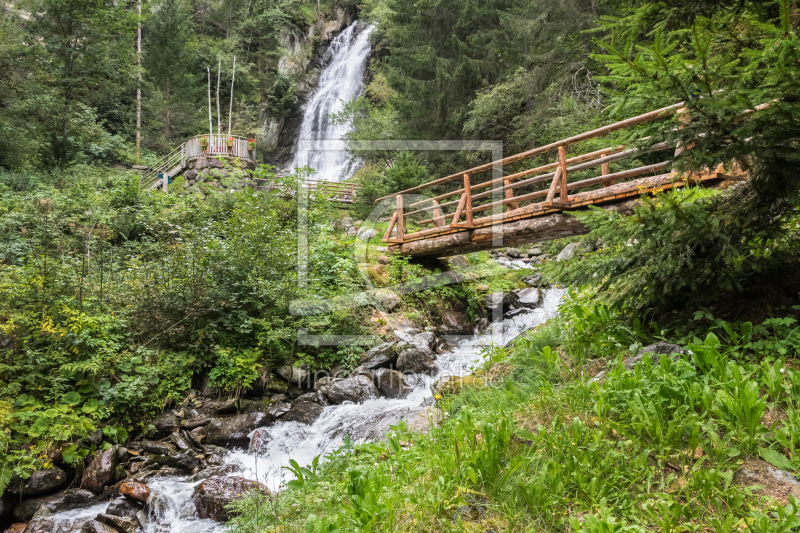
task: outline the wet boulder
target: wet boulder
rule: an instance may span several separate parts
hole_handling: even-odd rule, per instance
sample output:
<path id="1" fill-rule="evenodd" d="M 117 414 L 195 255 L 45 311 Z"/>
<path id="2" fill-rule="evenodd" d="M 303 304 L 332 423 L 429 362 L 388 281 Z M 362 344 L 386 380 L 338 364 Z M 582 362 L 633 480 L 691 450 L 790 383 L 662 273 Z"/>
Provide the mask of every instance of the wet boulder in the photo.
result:
<path id="1" fill-rule="evenodd" d="M 442 335 L 470 335 L 473 331 L 473 326 L 467 316 L 462 313 L 455 311 L 445 311 L 442 315 L 442 323 L 436 330 Z"/>
<path id="2" fill-rule="evenodd" d="M 105 486 L 112 483 L 118 462 L 118 456 L 116 448 L 111 448 L 97 453 L 85 471 L 81 483 L 81 488 L 88 490 L 96 494 L 100 494 Z"/>
<path id="3" fill-rule="evenodd" d="M 412 337 L 410 341 L 407 341 L 411 344 L 422 347 L 426 347 L 431 350 L 435 349 L 437 339 L 436 335 L 432 332 L 422 332 Z"/>
<path id="4" fill-rule="evenodd" d="M 570 243 L 565 246 L 561 251 L 556 258 L 556 262 L 565 261 L 572 259 L 582 248 L 581 243 Z"/>
<path id="5" fill-rule="evenodd" d="M 487 313 L 490 314 L 490 320 L 495 313 L 502 315 L 504 305 L 506 305 L 510 303 L 509 295 L 499 292 L 495 292 L 484 295 L 482 303 Z"/>
<path id="6" fill-rule="evenodd" d="M 297 397 L 295 400 L 297 402 L 309 402 L 316 403 L 323 406 L 327 406 L 328 402 L 325 396 L 321 392 L 318 391 L 314 392 L 310 392 Z"/>
<path id="7" fill-rule="evenodd" d="M 57 494 L 49 496 L 27 500 L 17 505 L 14 509 L 13 513 L 15 517 L 21 521 L 27 522 L 43 507 L 49 515 L 93 505 L 99 502 L 99 498 L 89 491 L 82 489 L 76 488 L 74 489 L 69 489 Z"/>
<path id="8" fill-rule="evenodd" d="M 53 492 L 67 483 L 68 477 L 65 471 L 60 468 L 55 467 L 53 468 L 36 471 L 26 480 L 15 477 L 9 482 L 6 492 L 12 495 L 33 496 L 47 494 Z"/>
<path id="9" fill-rule="evenodd" d="M 28 524 L 23 522 L 24 523 L 15 523 L 10 525 L 4 532 L 5 533 L 23 533 L 26 529 L 28 526 Z"/>
<path id="10" fill-rule="evenodd" d="M 310 402 L 295 402 L 290 409 L 281 419 L 282 421 L 287 422 L 291 421 L 298 422 L 309 425 L 313 424 L 322 413 L 325 407 L 316 403 Z"/>
<path id="11" fill-rule="evenodd" d="M 438 367 L 433 360 L 433 352 L 429 349 L 423 349 L 418 346 L 409 346 L 402 351 L 398 358 L 397 369 L 404 373 L 423 374 L 428 374 L 432 375 L 438 371 Z"/>
<path id="12" fill-rule="evenodd" d="M 232 515 L 225 507 L 235 500 L 242 498 L 246 493 L 255 490 L 267 493 L 266 487 L 259 483 L 234 476 L 229 476 L 209 479 L 199 484 L 195 489 L 193 499 L 200 519 L 209 519 L 219 522 L 228 521 Z"/>
<path id="13" fill-rule="evenodd" d="M 539 290 L 536 288 L 530 287 L 532 288 L 522 289 L 516 293 L 516 298 L 517 304 L 521 307 L 530 309 L 538 307 L 541 305 L 541 300 Z"/>
<path id="14" fill-rule="evenodd" d="M 359 369 L 373 370 L 381 367 L 386 368 L 396 362 L 398 355 L 396 349 L 396 343 L 383 343 L 369 350 L 361 357 Z"/>
<path id="15" fill-rule="evenodd" d="M 175 452 L 176 450 L 175 446 L 169 443 L 165 443 L 156 441 L 142 440 L 140 445 L 143 450 L 152 454 L 163 455 L 168 455 Z"/>
<path id="16" fill-rule="evenodd" d="M 130 518 L 138 518 L 138 513 L 143 510 L 145 503 L 121 497 L 115 499 L 110 502 L 104 514 Z M 149 495 L 149 489 L 148 491 L 148 497 Z"/>
<path id="17" fill-rule="evenodd" d="M 188 430 L 192 430 L 201 427 L 205 426 L 212 422 L 213 418 L 205 416 L 200 416 L 182 420 L 181 427 Z"/>
<path id="18" fill-rule="evenodd" d="M 166 516 L 166 515 L 169 510 L 170 503 L 168 498 L 162 493 L 156 490 L 153 490 L 145 505 L 145 510 L 148 515 L 156 519 L 160 519 Z"/>
<path id="19" fill-rule="evenodd" d="M 322 388 L 330 385 L 345 378 L 341 377 L 334 377 L 326 376 L 319 379 L 315 382 L 313 390 L 316 392 Z M 362 368 L 361 366 L 357 368 Z"/>
<path id="20" fill-rule="evenodd" d="M 183 436 L 176 431 L 170 434 L 169 438 L 180 450 L 184 450 L 189 449 L 192 447 L 186 440 Z"/>
<path id="21" fill-rule="evenodd" d="M 137 533 L 141 525 L 138 518 L 134 518 L 104 514 L 98 514 L 95 520 L 112 528 L 119 533 Z"/>
<path id="22" fill-rule="evenodd" d="M 117 529 L 100 522 L 96 520 L 91 520 L 84 523 L 80 531 L 82 533 L 120 533 Z"/>
<path id="23" fill-rule="evenodd" d="M 216 419 L 206 427 L 206 443 L 224 446 L 247 446 L 249 442 L 248 434 L 258 427 L 270 425 L 274 422 L 274 418 L 268 416 L 262 413 L 250 413 L 227 418 L 220 418 Z"/>
<path id="24" fill-rule="evenodd" d="M 362 403 L 367 400 L 374 399 L 379 397 L 378 391 L 370 378 L 365 375 L 357 375 L 357 376 L 337 382 L 321 390 L 331 404 L 341 404 L 347 401 L 357 404 Z"/>
<path id="25" fill-rule="evenodd" d="M 405 397 L 413 390 L 408 384 L 403 374 L 399 371 L 387 369 L 377 369 L 372 376 L 376 387 L 382 396 L 395 399 Z"/>
<path id="26" fill-rule="evenodd" d="M 167 411 L 162 414 L 151 422 L 155 428 L 156 437 L 164 437 L 179 429 L 180 427 L 180 420 L 174 413 Z"/>
<path id="27" fill-rule="evenodd" d="M 151 492 L 149 487 L 144 484 L 133 482 L 126 482 L 121 485 L 119 489 L 120 494 L 128 500 L 135 501 L 144 504 L 148 499 Z"/>
<path id="28" fill-rule="evenodd" d="M 235 399 L 227 399 L 225 400 L 211 400 L 203 402 L 202 409 L 212 412 L 217 415 L 224 414 L 233 414 L 237 413 L 237 403 Z"/>

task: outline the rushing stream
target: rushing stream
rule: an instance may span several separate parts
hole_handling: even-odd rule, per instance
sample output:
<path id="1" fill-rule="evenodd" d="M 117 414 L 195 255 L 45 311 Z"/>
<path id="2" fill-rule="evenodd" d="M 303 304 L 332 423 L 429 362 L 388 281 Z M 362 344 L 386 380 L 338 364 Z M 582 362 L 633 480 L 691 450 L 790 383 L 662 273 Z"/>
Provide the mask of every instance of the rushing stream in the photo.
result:
<path id="1" fill-rule="evenodd" d="M 334 124 L 329 116 L 341 112 L 346 104 L 361 95 L 367 59 L 370 51 L 369 35 L 373 28 L 360 22 L 355 22 L 333 39 L 323 59 L 324 69 L 321 75 L 317 89 L 306 103 L 298 141 L 341 140 L 349 128 L 344 124 Z M 351 175 L 354 169 L 347 152 L 340 150 L 332 151 L 312 150 L 307 151 L 297 148 L 292 165 L 293 169 L 307 164 L 318 172 L 313 178 L 328 181 L 343 181 Z"/>
<path id="2" fill-rule="evenodd" d="M 402 399 L 378 398 L 358 405 L 350 404 L 328 406 L 311 426 L 295 422 L 279 423 L 265 430 L 268 435 L 261 435 L 257 445 L 251 445 L 250 450 L 232 450 L 225 457 L 226 464 L 238 466 L 239 471 L 231 474 L 262 482 L 272 490 L 279 490 L 290 477 L 288 471 L 282 469 L 292 458 L 302 466 L 309 465 L 316 456 L 324 456 L 340 447 L 347 434 L 356 442 L 380 439 L 390 427 L 421 412 L 426 398 L 431 396 L 430 387 L 432 380 L 449 375 L 465 375 L 482 362 L 484 347 L 505 345 L 525 331 L 545 321 L 555 314 L 564 291 L 557 289 L 544 290 L 542 306 L 531 311 L 494 323 L 482 334 L 462 340 L 453 351 L 438 355 L 436 362 L 440 369 L 439 375 L 432 378 L 421 379 L 409 395 Z M 192 481 L 190 476 L 176 477 L 156 477 L 147 482 L 154 493 L 159 493 L 157 506 L 153 504 L 146 529 L 147 533 L 220 533 L 225 530 L 225 524 L 198 519 L 192 496 L 194 489 L 201 481 Z M 105 511 L 108 502 L 86 508 L 57 514 L 40 520 L 46 520 L 52 533 L 78 532 L 81 524 Z"/>

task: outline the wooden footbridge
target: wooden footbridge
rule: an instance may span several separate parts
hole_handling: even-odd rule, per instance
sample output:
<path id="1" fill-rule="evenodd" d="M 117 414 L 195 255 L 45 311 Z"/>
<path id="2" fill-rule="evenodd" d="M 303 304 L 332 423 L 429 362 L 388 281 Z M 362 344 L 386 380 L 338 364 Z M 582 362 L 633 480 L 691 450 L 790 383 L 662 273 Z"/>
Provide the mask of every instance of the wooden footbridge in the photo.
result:
<path id="1" fill-rule="evenodd" d="M 479 166 L 402 191 L 378 200 L 395 198 L 396 207 L 383 238 L 390 252 L 417 257 L 432 256 L 441 257 L 521 244 L 538 242 L 588 233 L 587 229 L 574 218 L 562 212 L 594 205 L 614 209 L 644 195 L 697 183 L 712 186 L 748 179 L 741 171 L 732 170 L 726 175 L 723 164 L 707 172 L 682 175 L 666 170 L 671 164 L 670 160 L 612 172 L 610 165 L 627 158 L 672 150 L 676 156 L 685 148 L 664 143 L 637 149 L 616 145 L 579 155 L 567 155 L 572 145 L 651 121 L 665 119 L 677 113 L 688 119 L 683 102 Z M 502 176 L 504 166 L 533 159 L 555 151 L 554 161 L 529 169 Z M 404 199 L 410 194 L 423 194 L 431 197 L 410 203 Z M 476 177 L 493 169 L 495 177 L 476 183 Z M 586 170 L 600 167 L 600 175 L 587 175 Z M 480 217 L 475 214 L 490 210 L 490 214 Z M 407 233 L 407 226 L 420 228 Z"/>

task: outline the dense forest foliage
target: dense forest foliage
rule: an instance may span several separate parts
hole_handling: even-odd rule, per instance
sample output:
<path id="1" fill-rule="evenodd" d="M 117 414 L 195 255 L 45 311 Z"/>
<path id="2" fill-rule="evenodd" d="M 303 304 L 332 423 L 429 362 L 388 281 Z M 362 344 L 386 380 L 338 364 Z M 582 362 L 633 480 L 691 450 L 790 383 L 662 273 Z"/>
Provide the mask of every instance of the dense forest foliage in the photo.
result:
<path id="1" fill-rule="evenodd" d="M 46 450 L 61 448 L 67 465 L 79 465 L 92 449 L 84 439 L 102 426 L 106 442 L 124 441 L 131 432 L 147 432 L 150 417 L 181 400 L 205 373 L 214 385 L 235 396 L 270 381 L 270 370 L 284 362 L 318 368 L 355 367 L 361 347 L 299 347 L 296 334 L 366 334 L 375 326 L 370 308 L 304 317 L 288 312 L 294 299 L 322 300 L 363 290 L 365 279 L 386 286 L 429 271 L 404 259 L 355 258 L 354 237 L 341 231 L 342 211 L 321 196 L 311 196 L 307 231 L 297 226 L 303 201 L 296 193 L 306 170 L 285 177 L 277 191 L 173 187 L 169 194 L 140 189 L 137 174 L 111 165 L 152 162 L 187 137 L 208 131 L 208 86 L 212 92 L 212 122 L 226 124 L 229 98 L 233 97 L 233 133 L 255 137 L 267 116 L 284 117 L 301 106 L 302 71 L 281 69 L 292 35 L 305 34 L 337 9 L 357 9 L 360 18 L 376 26 L 365 94 L 332 119 L 350 124 L 349 140 L 402 139 L 503 140 L 505 154 L 522 151 L 613 121 L 683 101 L 691 120 L 673 118 L 614 136 L 610 142 L 666 141 L 687 146 L 702 138 L 702 145 L 680 153 L 673 168 L 688 172 L 734 160 L 754 178 L 722 192 L 694 190 L 644 200 L 632 218 L 599 210 L 576 214 L 602 245 L 571 262 L 546 265 L 545 273 L 555 281 L 591 287 L 591 303 L 574 302 L 575 324 L 599 316 L 588 335 L 545 333 L 522 347 L 522 386 L 492 398 L 487 417 L 565 377 L 591 357 L 616 357 L 666 329 L 645 336 L 640 325 L 649 320 L 679 324 L 699 309 L 705 330 L 682 330 L 681 339 L 716 358 L 700 370 L 708 390 L 695 391 L 686 373 L 674 390 L 689 386 L 689 396 L 669 399 L 670 363 L 650 366 L 634 380 L 618 368 L 600 395 L 623 412 L 640 386 L 659 401 L 659 416 L 676 407 L 697 409 L 701 398 L 722 413 L 688 428 L 723 429 L 726 440 L 751 454 L 778 441 L 756 439 L 752 414 L 730 415 L 724 402 L 740 354 L 747 354 L 747 370 L 766 382 L 775 377 L 760 366 L 752 340 L 728 335 L 723 349 L 705 331 L 725 328 L 705 309 L 761 279 L 785 279 L 798 271 L 798 142 L 800 138 L 800 45 L 796 5 L 787 1 L 445 0 L 308 1 L 304 0 L 150 0 L 139 4 L 81 0 L 29 0 L 0 6 L 0 385 L 0 494 L 13 474 L 24 477 L 47 464 Z M 354 178 L 363 188 L 349 215 L 365 219 L 377 198 L 485 160 L 485 154 L 353 151 L 364 163 Z M 473 471 L 458 470 L 458 481 L 520 505 L 546 505 L 560 516 L 536 524 L 563 531 L 572 487 L 556 486 L 547 494 L 522 481 L 507 491 L 501 464 L 513 432 L 477 425 L 464 414 L 458 439 L 481 434 L 498 442 L 490 459 L 475 454 Z M 374 531 L 392 511 L 377 503 L 384 486 L 343 467 L 341 489 L 355 505 L 358 527 Z M 540 410 L 555 409 L 564 420 L 581 414 L 572 434 L 585 444 L 601 437 L 589 426 L 591 386 L 581 382 L 568 395 L 544 394 Z M 422 295 L 402 309 L 414 319 L 449 296 L 469 301 L 473 312 L 478 290 L 468 283 Z M 659 425 L 633 425 L 649 406 L 644 406 L 619 429 L 656 441 L 659 461 L 678 449 L 680 426 L 662 440 Z M 790 320 L 761 327 L 770 358 L 786 358 L 796 349 Z M 654 479 L 643 448 L 636 464 L 620 467 L 627 453 L 604 440 L 621 472 L 643 483 Z M 704 506 L 743 504 L 727 491 L 723 499 L 712 487 L 727 480 L 713 473 L 698 482 L 708 493 Z M 523 435 L 523 445 L 568 446 L 571 429 Z M 607 514 L 606 499 L 584 479 L 587 506 Z M 543 349 L 548 342 L 580 351 L 568 365 Z M 298 255 L 303 239 L 308 239 L 308 284 L 299 284 Z M 798 384 L 771 391 L 770 404 L 790 405 Z M 136 157 L 136 87 L 142 90 L 142 148 Z M 534 480 L 546 479 L 550 462 L 528 466 Z M 658 513 L 626 509 L 626 519 L 645 522 Z M 142 61 L 135 50 L 138 22 L 142 22 Z M 597 423 L 611 428 L 609 411 L 601 406 Z M 494 469 L 478 482 L 471 476 L 490 463 Z M 272 167 L 257 168 L 256 177 L 274 179 Z M 539 159 L 520 162 L 508 171 L 540 165 Z M 297 498 L 311 498 L 317 486 L 309 483 Z M 707 456 L 719 443 L 706 432 Z M 230 92 L 233 57 L 237 56 L 234 92 Z M 291 493 L 277 511 L 291 513 Z M 481 293 L 507 288 L 494 280 Z M 440 490 L 451 496 L 455 483 L 449 479 Z M 731 520 L 749 516 L 750 508 L 730 514 Z M 370 464 L 386 448 L 364 454 Z M 395 492 L 398 504 L 417 496 Z M 241 530 L 255 527 L 245 512 Z M 343 525 L 344 514 L 329 523 Z"/>

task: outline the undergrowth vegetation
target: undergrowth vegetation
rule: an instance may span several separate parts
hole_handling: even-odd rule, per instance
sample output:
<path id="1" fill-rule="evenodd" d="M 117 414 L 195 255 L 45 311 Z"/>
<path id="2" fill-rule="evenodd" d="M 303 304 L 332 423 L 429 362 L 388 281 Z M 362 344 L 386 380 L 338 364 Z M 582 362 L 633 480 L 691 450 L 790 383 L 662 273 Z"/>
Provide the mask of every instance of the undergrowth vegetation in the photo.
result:
<path id="1" fill-rule="evenodd" d="M 234 505 L 242 514 L 234 520 L 234 532 L 256 531 L 580 531 L 584 532 L 653 531 L 784 532 L 800 527 L 799 508 L 791 492 L 774 492 L 742 479 L 737 473 L 745 465 L 762 461 L 792 472 L 800 468 L 797 444 L 800 433 L 800 367 L 800 330 L 794 317 L 770 319 L 761 324 L 731 323 L 704 316 L 706 326 L 668 332 L 651 323 L 646 325 L 593 300 L 593 293 L 566 294 L 558 316 L 517 340 L 514 349 L 492 348 L 487 353 L 497 365 L 514 365 L 507 377 L 483 388 L 463 388 L 460 393 L 440 400 L 444 420 L 427 434 L 411 433 L 399 426 L 383 442 L 345 446 L 311 469 L 291 465 L 295 478 L 283 492 L 272 496 L 254 495 Z M 624 363 L 643 346 L 666 337 L 680 346 L 676 353 L 647 357 L 629 370 Z"/>

